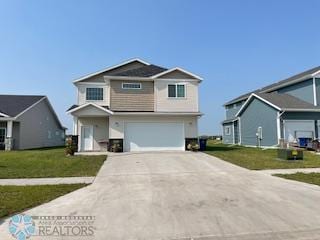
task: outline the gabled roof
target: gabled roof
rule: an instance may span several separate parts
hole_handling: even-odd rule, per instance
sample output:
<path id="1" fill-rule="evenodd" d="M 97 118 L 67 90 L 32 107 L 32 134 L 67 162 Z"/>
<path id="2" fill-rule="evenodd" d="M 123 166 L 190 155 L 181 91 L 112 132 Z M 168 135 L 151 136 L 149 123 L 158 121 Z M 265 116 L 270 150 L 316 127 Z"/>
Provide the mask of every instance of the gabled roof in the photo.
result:
<path id="1" fill-rule="evenodd" d="M 114 74 L 110 74 L 110 76 L 120 76 L 139 77 L 150 77 L 165 71 L 168 69 L 155 65 L 152 64 L 138 68 L 129 70 Z"/>
<path id="2" fill-rule="evenodd" d="M 126 77 L 135 78 L 144 78 L 148 80 L 152 80 L 154 79 L 175 71 L 178 71 L 186 75 L 190 76 L 190 80 L 194 78 L 198 80 L 202 80 L 202 78 L 188 71 L 178 67 L 173 68 L 169 69 L 163 67 L 148 63 L 142 60 L 136 58 L 125 62 L 108 68 L 102 70 L 82 77 L 75 80 L 74 83 L 77 83 L 85 80 L 91 77 L 101 74 L 112 79 L 122 79 Z M 137 62 L 138 64 L 134 64 Z"/>
<path id="3" fill-rule="evenodd" d="M 46 96 L 42 96 L 22 95 L 0 95 L 0 112 L 1 116 L 6 117 L 15 117 L 36 103 L 45 98 L 46 98 Z"/>
<path id="4" fill-rule="evenodd" d="M 129 64 L 131 63 L 138 62 L 146 66 L 151 64 L 142 60 L 138 58 L 134 58 L 121 63 L 104 69 L 90 74 L 84 76 L 77 79 L 73 81 L 74 83 L 79 82 L 94 76 L 99 74 L 113 70 Z"/>
<path id="5" fill-rule="evenodd" d="M 263 93 L 272 91 L 301 81 L 311 78 L 315 75 L 319 73 L 320 73 L 320 66 L 313 68 L 305 71 L 301 73 L 295 75 L 288 78 L 272 84 L 268 85 L 264 87 L 242 95 L 238 97 L 231 100 L 224 104 L 224 106 L 232 104 L 240 101 L 245 100 L 253 93 Z"/>
<path id="6" fill-rule="evenodd" d="M 112 115 L 113 113 L 109 108 L 108 106 L 101 106 L 94 103 L 88 103 L 84 104 L 79 106 L 80 105 L 74 105 L 70 107 L 67 111 L 67 113 L 72 113 L 82 109 L 89 106 L 93 106 L 93 107 L 103 111 L 104 112 L 108 113 L 108 114 Z"/>
<path id="7" fill-rule="evenodd" d="M 270 93 L 252 93 L 250 96 L 237 113 L 236 116 L 237 117 L 244 111 L 251 102 L 252 98 L 256 98 L 260 100 L 279 111 L 301 111 L 305 112 L 314 111 L 320 112 L 320 108 L 300 99 L 288 94 L 282 94 L 274 92 Z"/>

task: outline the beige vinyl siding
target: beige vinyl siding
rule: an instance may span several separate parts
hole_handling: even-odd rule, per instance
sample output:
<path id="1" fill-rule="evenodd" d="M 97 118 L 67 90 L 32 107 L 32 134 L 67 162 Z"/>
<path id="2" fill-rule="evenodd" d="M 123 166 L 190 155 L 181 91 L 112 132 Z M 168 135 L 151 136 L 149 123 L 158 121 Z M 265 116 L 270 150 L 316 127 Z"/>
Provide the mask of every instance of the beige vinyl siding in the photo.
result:
<path id="1" fill-rule="evenodd" d="M 118 139 L 123 139 L 124 137 L 124 127 L 126 122 L 152 122 L 156 123 L 175 122 L 183 122 L 184 124 L 185 138 L 194 138 L 198 136 L 198 117 L 196 116 L 110 116 L 109 119 L 109 137 L 111 138 Z"/>
<path id="2" fill-rule="evenodd" d="M 106 151 L 107 149 L 107 145 L 105 144 L 101 144 L 98 142 L 104 141 L 109 139 L 109 125 L 108 118 L 106 117 L 79 117 L 78 120 L 78 131 L 79 135 L 82 136 L 81 127 L 84 126 L 93 126 L 93 150 L 96 151 Z M 80 136 L 79 141 L 79 146 L 81 146 L 81 138 Z"/>
<path id="3" fill-rule="evenodd" d="M 112 111 L 154 111 L 154 83 L 150 81 L 128 81 L 110 80 L 110 99 L 111 107 L 110 107 Z M 136 83 L 141 83 L 141 89 L 122 89 L 122 83 L 129 83 L 127 82 Z"/>
<path id="4" fill-rule="evenodd" d="M 156 80 L 154 84 L 155 84 L 155 111 L 162 112 L 199 112 L 198 103 L 198 82 L 194 81 L 186 81 L 180 82 L 176 80 Z M 168 84 L 176 84 L 178 83 L 185 84 L 186 88 L 186 94 L 185 98 L 168 98 Z"/>
<path id="5" fill-rule="evenodd" d="M 89 102 L 94 103 L 98 105 L 105 106 L 110 106 L 109 90 L 109 86 L 108 82 L 106 83 L 102 83 L 98 85 L 96 84 L 77 84 L 78 92 L 78 105 L 81 105 Z M 103 101 L 87 101 L 86 98 L 86 88 L 103 88 L 103 95 L 104 93 Z"/>

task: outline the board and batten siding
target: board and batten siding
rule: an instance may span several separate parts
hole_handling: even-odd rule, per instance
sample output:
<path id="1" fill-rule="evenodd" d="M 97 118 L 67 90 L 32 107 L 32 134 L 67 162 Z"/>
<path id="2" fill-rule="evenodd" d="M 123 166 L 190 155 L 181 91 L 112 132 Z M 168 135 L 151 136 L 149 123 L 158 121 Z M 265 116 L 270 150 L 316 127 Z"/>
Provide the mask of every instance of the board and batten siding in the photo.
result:
<path id="1" fill-rule="evenodd" d="M 110 109 L 113 111 L 154 111 L 154 83 L 150 81 L 126 81 L 110 80 Z M 141 83 L 141 89 L 122 89 L 122 83 L 129 83 L 127 82 L 137 83 Z"/>
<path id="2" fill-rule="evenodd" d="M 273 146 L 278 144 L 277 129 L 277 110 L 258 99 L 254 98 L 242 113 L 240 117 L 241 118 L 241 122 L 240 126 L 241 130 L 241 144 L 251 146 L 257 146 L 257 139 L 256 135 L 258 127 L 262 127 L 262 137 L 261 146 Z"/>
<path id="3" fill-rule="evenodd" d="M 309 103 L 314 104 L 313 84 L 313 80 L 312 79 L 308 79 L 308 80 L 298 83 L 282 88 L 276 91 L 279 93 L 285 93 L 293 96 Z"/>
<path id="4" fill-rule="evenodd" d="M 198 99 L 198 81 L 189 81 L 179 82 L 179 80 L 172 80 L 163 79 L 155 81 L 155 111 L 162 112 L 199 112 Z M 185 84 L 186 88 L 186 98 L 168 98 L 168 84 L 181 84 Z"/>

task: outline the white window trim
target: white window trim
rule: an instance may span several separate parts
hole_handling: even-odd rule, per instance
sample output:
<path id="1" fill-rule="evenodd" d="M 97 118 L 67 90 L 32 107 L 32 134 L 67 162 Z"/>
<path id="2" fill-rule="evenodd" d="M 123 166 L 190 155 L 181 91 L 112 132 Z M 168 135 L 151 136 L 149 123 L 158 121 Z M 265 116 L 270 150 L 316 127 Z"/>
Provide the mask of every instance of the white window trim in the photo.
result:
<path id="1" fill-rule="evenodd" d="M 231 134 L 231 126 L 227 125 L 228 126 L 224 126 L 224 133 L 226 136 L 230 136 Z M 226 130 L 229 129 L 228 134 Z"/>
<path id="2" fill-rule="evenodd" d="M 168 83 L 167 85 L 167 89 L 168 99 L 184 99 L 188 98 L 185 96 L 187 95 L 186 84 L 184 83 Z M 169 85 L 175 85 L 176 94 L 175 95 L 177 96 L 173 97 L 169 97 Z M 184 97 L 178 97 L 178 90 L 177 86 L 179 85 L 184 85 Z"/>
<path id="3" fill-rule="evenodd" d="M 122 85 L 122 89 L 138 90 L 142 89 L 142 87 L 141 83 L 131 82 L 133 83 L 123 82 Z M 129 84 L 130 86 L 130 84 L 135 85 L 139 85 L 139 88 L 129 88 L 131 87 L 127 88 L 129 87 L 124 87 L 125 84 Z"/>
<path id="4" fill-rule="evenodd" d="M 105 95 L 104 97 L 105 92 L 105 88 L 103 87 L 94 86 L 94 87 L 91 86 L 89 87 L 84 88 L 86 89 L 85 92 L 85 98 L 86 102 L 103 102 L 105 99 Z M 87 89 L 96 89 L 94 88 L 102 89 L 103 91 L 102 100 L 88 100 L 87 97 Z"/>

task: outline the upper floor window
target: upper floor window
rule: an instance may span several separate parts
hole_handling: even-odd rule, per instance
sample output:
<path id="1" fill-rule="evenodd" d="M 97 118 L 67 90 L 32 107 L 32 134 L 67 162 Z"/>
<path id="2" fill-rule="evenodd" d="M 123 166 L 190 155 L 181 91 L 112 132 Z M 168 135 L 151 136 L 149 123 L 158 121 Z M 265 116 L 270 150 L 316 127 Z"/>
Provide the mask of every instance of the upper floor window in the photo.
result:
<path id="1" fill-rule="evenodd" d="M 141 89 L 141 83 L 122 83 L 122 89 Z"/>
<path id="2" fill-rule="evenodd" d="M 168 97 L 171 98 L 184 98 L 186 96 L 185 91 L 185 84 L 169 84 L 168 87 Z"/>
<path id="3" fill-rule="evenodd" d="M 103 100 L 103 88 L 86 88 L 86 100 L 100 101 Z"/>

